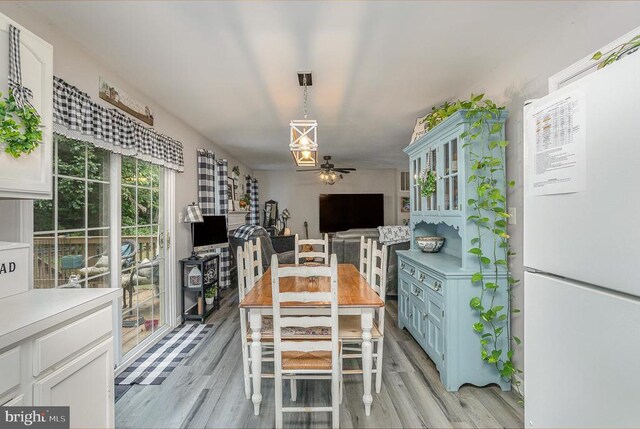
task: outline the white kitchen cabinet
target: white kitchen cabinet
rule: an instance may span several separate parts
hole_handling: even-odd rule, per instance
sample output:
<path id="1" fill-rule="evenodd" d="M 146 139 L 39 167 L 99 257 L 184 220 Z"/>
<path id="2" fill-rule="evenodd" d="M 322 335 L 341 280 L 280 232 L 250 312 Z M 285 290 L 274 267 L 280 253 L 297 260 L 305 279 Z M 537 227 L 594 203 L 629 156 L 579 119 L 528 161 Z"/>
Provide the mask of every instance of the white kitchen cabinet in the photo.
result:
<path id="1" fill-rule="evenodd" d="M 0 198 L 13 199 L 50 199 L 52 195 L 52 149 L 53 145 L 52 132 L 53 102 L 53 49 L 51 45 L 4 15 L 0 14 L 0 91 L 3 97 L 7 95 L 8 85 L 9 51 L 9 24 L 13 25 L 20 29 L 20 48 L 22 79 L 22 84 L 33 92 L 31 103 L 36 109 L 41 117 L 43 128 L 43 143 L 33 152 L 16 159 L 4 152 L 4 144 L 0 141 Z"/>
<path id="2" fill-rule="evenodd" d="M 114 406 L 113 389 L 113 337 L 109 338 L 47 376 L 35 382 L 33 394 L 34 404 L 46 406 L 55 406 L 62 405 L 70 407 L 70 426 L 76 428 L 92 428 L 113 427 Z"/>
<path id="3" fill-rule="evenodd" d="M 70 406 L 70 428 L 114 428 L 114 327 L 120 305 L 121 289 L 42 289 L 20 293 L 0 299 L 0 405 Z"/>

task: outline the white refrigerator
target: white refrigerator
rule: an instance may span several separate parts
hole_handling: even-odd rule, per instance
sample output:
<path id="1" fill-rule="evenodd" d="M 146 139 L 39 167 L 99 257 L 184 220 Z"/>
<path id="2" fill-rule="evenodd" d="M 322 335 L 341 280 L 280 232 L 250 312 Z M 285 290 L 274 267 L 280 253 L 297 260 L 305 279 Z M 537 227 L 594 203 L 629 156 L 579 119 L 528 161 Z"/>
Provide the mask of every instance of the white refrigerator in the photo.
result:
<path id="1" fill-rule="evenodd" d="M 525 148 L 524 247 L 524 360 L 525 427 L 640 427 L 640 51 L 526 105 L 524 115 Z"/>

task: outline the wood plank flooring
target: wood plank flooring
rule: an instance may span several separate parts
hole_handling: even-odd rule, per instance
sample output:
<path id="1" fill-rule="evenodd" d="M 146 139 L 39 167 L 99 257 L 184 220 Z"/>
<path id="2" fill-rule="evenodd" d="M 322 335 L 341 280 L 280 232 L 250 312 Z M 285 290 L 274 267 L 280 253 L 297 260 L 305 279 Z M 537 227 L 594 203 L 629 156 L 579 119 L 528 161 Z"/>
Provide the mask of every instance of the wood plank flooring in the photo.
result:
<path id="1" fill-rule="evenodd" d="M 263 380 L 262 389 L 263 399 L 260 416 L 253 416 L 253 403 L 244 396 L 237 292 L 235 288 L 224 292 L 220 310 L 215 312 L 207 321 L 214 326 L 208 336 L 170 375 L 161 386 L 133 386 L 116 404 L 116 428 L 271 428 L 274 424 L 273 379 Z M 521 428 L 523 424 L 523 410 L 515 393 L 501 391 L 497 386 L 479 388 L 465 385 L 457 392 L 447 392 L 439 381 L 439 375 L 433 363 L 407 332 L 399 330 L 397 324 L 397 301 L 388 300 L 385 333 L 383 386 L 380 394 L 375 394 L 370 417 L 364 415 L 361 375 L 345 376 L 345 390 L 340 412 L 340 424 L 342 428 L 489 428 Z M 298 381 L 298 398 L 296 405 L 329 405 L 329 382 L 322 380 Z M 302 414 L 284 414 L 286 427 L 330 427 L 330 413 L 306 413 Z M 284 405 L 289 402 L 285 394 Z"/>

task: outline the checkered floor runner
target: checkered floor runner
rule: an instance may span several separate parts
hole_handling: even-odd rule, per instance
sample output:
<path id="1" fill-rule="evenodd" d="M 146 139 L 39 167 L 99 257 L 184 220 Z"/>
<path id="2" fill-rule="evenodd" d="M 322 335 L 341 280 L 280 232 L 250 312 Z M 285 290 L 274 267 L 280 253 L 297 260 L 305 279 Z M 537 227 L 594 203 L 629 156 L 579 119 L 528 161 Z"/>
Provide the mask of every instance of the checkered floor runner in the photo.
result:
<path id="1" fill-rule="evenodd" d="M 127 368 L 115 380 L 115 385 L 160 385 L 179 363 L 208 333 L 213 325 L 195 324 L 187 324 L 173 330 Z"/>

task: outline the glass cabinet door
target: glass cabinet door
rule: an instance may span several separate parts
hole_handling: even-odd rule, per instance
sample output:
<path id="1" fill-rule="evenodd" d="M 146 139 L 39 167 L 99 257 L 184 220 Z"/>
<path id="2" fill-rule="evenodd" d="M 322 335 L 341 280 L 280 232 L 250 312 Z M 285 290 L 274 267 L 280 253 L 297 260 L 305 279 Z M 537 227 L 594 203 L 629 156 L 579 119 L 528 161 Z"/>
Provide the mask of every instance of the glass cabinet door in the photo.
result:
<path id="1" fill-rule="evenodd" d="M 456 137 L 446 142 L 442 147 L 443 155 L 443 172 L 442 176 L 443 192 L 443 209 L 447 211 L 460 209 L 459 199 L 458 148 L 458 138 Z"/>
<path id="2" fill-rule="evenodd" d="M 422 198 L 420 188 L 417 183 L 417 180 L 420 176 L 422 172 L 422 158 L 419 156 L 412 160 L 411 166 L 412 168 L 413 186 L 411 202 L 411 208 L 412 212 L 422 212 Z"/>
<path id="3" fill-rule="evenodd" d="M 425 168 L 436 174 L 436 177 L 438 177 L 438 165 L 437 148 L 433 147 L 427 151 L 426 164 Z M 426 211 L 435 211 L 439 210 L 438 203 L 438 186 L 436 186 L 436 191 L 430 196 L 426 198 Z"/>

